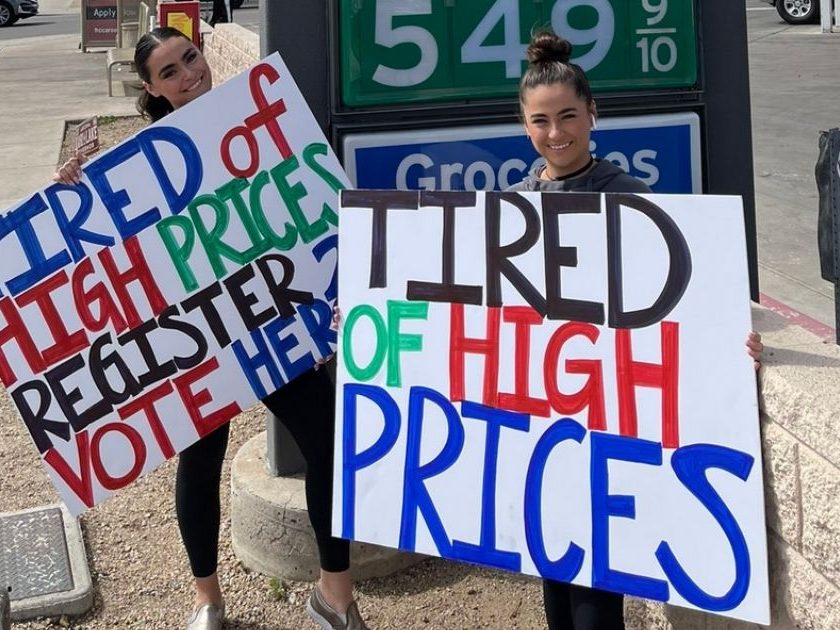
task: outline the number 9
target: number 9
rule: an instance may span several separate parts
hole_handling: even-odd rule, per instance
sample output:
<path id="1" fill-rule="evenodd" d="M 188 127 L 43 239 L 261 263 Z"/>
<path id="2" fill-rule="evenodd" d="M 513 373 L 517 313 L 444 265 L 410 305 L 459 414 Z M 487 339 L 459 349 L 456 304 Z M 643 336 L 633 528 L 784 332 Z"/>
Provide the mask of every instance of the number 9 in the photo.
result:
<path id="1" fill-rule="evenodd" d="M 557 0 L 552 10 L 551 21 L 554 32 L 565 38 L 574 46 L 593 44 L 595 45 L 585 54 L 572 60 L 585 71 L 591 70 L 600 64 L 606 57 L 612 45 L 615 32 L 615 16 L 612 8 L 608 0 Z M 572 28 L 569 23 L 568 16 L 571 10 L 580 6 L 586 6 L 596 10 L 598 14 L 598 20 L 594 28 L 581 30 Z"/>
<path id="2" fill-rule="evenodd" d="M 643 8 L 646 12 L 655 14 L 654 16 L 647 19 L 647 25 L 652 26 L 660 22 L 666 16 L 668 9 L 668 0 L 659 0 L 658 4 L 654 4 L 649 0 L 642 0 L 642 4 Z"/>

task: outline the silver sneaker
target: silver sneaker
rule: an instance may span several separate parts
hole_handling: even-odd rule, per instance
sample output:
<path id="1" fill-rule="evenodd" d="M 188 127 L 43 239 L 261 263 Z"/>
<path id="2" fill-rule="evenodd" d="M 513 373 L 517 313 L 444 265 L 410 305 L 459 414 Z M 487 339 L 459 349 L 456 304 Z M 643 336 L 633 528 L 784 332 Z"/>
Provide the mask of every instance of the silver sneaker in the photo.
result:
<path id="1" fill-rule="evenodd" d="M 220 630 L 223 628 L 224 614 L 224 606 L 220 607 L 208 602 L 195 610 L 187 623 L 187 630 Z"/>
<path id="2" fill-rule="evenodd" d="M 311 619 L 323 630 L 370 630 L 365 624 L 360 614 L 357 604 L 353 600 L 344 615 L 338 613 L 328 605 L 316 585 L 312 592 L 307 603 L 307 611 Z"/>

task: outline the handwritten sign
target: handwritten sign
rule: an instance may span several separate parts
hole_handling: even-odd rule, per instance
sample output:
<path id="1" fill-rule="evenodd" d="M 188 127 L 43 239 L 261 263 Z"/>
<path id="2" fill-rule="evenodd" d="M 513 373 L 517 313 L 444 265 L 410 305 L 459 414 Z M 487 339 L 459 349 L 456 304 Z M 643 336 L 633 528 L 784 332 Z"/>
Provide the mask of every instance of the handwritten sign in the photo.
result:
<path id="1" fill-rule="evenodd" d="M 601 194 L 343 191 L 341 207 L 340 287 L 343 322 L 340 337 L 333 532 L 345 537 L 668 602 L 762 623 L 769 621 L 765 531 L 755 375 L 743 344 L 750 327 L 749 293 L 740 198 L 725 197 Z"/>
<path id="2" fill-rule="evenodd" d="M 330 326 L 336 291 L 336 194 L 347 180 L 282 60 L 276 54 L 85 165 L 80 185 L 52 184 L 7 211 L 0 219 L 0 377 L 19 411 L 58 491 L 75 514 L 128 484 L 307 369 L 334 349 L 335 333 Z"/>

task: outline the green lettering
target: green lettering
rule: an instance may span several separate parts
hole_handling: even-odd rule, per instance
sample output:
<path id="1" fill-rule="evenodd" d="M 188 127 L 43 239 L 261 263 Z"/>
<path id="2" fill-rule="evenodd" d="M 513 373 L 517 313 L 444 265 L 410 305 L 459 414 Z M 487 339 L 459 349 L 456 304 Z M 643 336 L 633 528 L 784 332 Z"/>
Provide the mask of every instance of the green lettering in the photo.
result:
<path id="1" fill-rule="evenodd" d="M 297 243 L 297 231 L 294 225 L 288 222 L 285 223 L 286 231 L 285 235 L 281 236 L 274 231 L 267 219 L 262 205 L 261 196 L 262 191 L 270 182 L 268 171 L 261 171 L 252 180 L 250 192 L 250 206 L 256 224 L 261 233 L 269 240 L 274 248 L 280 251 L 288 251 Z"/>
<path id="2" fill-rule="evenodd" d="M 309 243 L 321 236 L 329 229 L 325 220 L 321 217 L 312 223 L 309 222 L 299 202 L 307 195 L 307 191 L 302 182 L 290 184 L 287 178 L 292 173 L 299 168 L 299 162 L 294 155 L 279 164 L 270 171 L 273 180 L 284 201 L 304 243 Z"/>
<path id="3" fill-rule="evenodd" d="M 370 305 L 358 305 L 351 310 L 343 327 L 342 344 L 342 350 L 344 359 L 348 372 L 353 379 L 363 382 L 371 380 L 380 370 L 384 362 L 388 347 L 388 338 L 385 321 L 376 309 Z M 376 343 L 373 356 L 366 367 L 360 367 L 356 362 L 351 341 L 356 324 L 363 317 L 368 317 L 373 325 L 376 338 Z"/>
<path id="4" fill-rule="evenodd" d="M 242 254 L 221 240 L 229 224 L 229 212 L 226 204 L 213 195 L 207 194 L 195 198 L 188 206 L 190 214 L 200 241 L 204 248 L 214 273 L 218 280 L 228 274 L 222 258 L 227 258 L 239 266 L 246 264 L 247 260 Z M 215 219 L 213 223 L 212 229 L 208 229 L 199 210 L 201 206 L 209 207 L 213 210 Z"/>
<path id="5" fill-rule="evenodd" d="M 418 334 L 404 334 L 400 332 L 400 319 L 427 319 L 428 313 L 428 302 L 393 301 L 389 300 L 387 304 L 388 322 L 388 359 L 386 385 L 399 388 L 401 384 L 400 351 L 422 351 L 422 336 Z"/>
<path id="6" fill-rule="evenodd" d="M 252 261 L 270 249 L 272 243 L 264 237 L 258 228 L 241 193 L 249 187 L 248 180 L 240 178 L 236 178 L 216 190 L 216 195 L 223 201 L 232 201 L 235 209 L 253 246 L 242 253 L 248 263 Z"/>
<path id="7" fill-rule="evenodd" d="M 328 150 L 326 145 L 322 143 L 312 143 L 304 149 L 303 154 L 304 162 L 319 176 L 326 182 L 335 193 L 337 193 L 345 188 L 344 184 L 334 175 L 328 170 L 316 161 L 315 155 L 328 155 Z M 338 226 L 338 215 L 328 204 L 324 203 L 321 217 L 333 225 Z"/>
<path id="8" fill-rule="evenodd" d="M 156 228 L 167 251 L 176 269 L 185 289 L 190 292 L 198 288 L 198 284 L 194 274 L 189 266 L 188 261 L 194 247 L 195 235 L 193 225 L 188 218 L 180 215 L 174 215 L 161 220 L 156 224 Z M 183 236 L 183 242 L 179 244 L 174 232 L 177 228 Z"/>

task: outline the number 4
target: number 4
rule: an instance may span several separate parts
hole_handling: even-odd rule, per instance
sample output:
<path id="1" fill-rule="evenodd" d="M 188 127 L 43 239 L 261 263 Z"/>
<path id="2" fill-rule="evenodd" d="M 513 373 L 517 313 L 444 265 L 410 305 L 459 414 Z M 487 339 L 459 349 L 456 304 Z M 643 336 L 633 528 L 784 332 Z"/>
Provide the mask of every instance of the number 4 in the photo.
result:
<path id="1" fill-rule="evenodd" d="M 505 62 L 506 78 L 517 78 L 521 76 L 521 64 L 524 59 L 527 46 L 520 42 L 520 21 L 518 0 L 497 0 L 464 43 L 461 50 L 462 63 Z M 483 45 L 499 22 L 504 22 L 504 45 Z"/>

